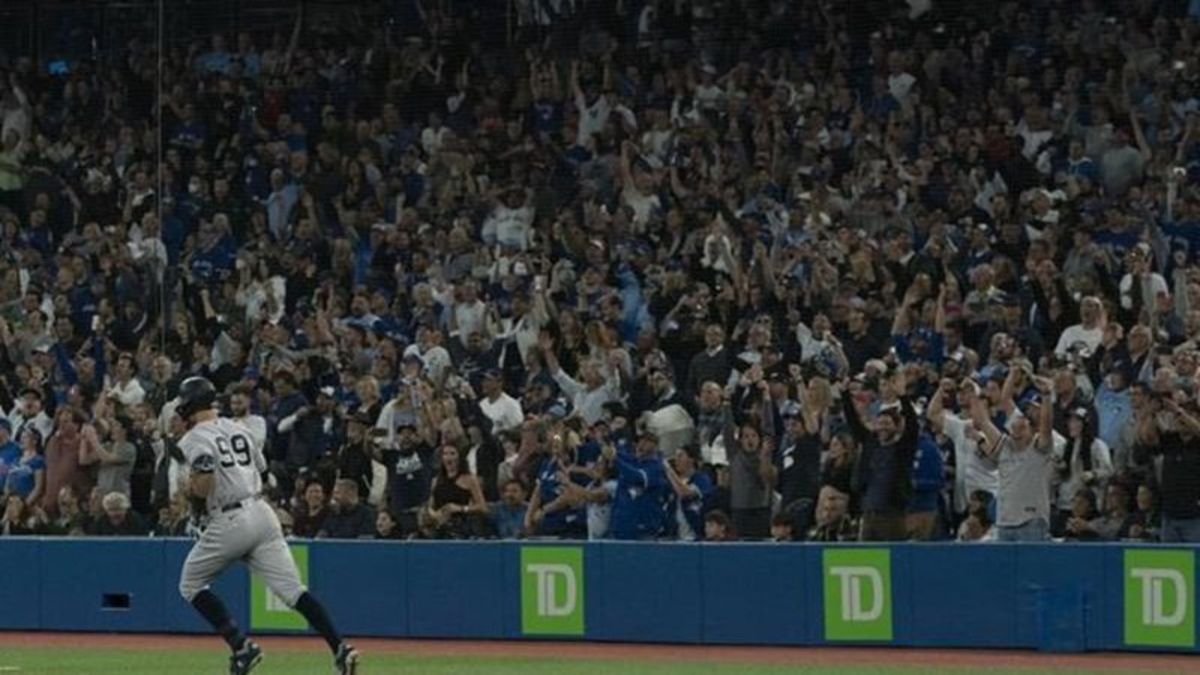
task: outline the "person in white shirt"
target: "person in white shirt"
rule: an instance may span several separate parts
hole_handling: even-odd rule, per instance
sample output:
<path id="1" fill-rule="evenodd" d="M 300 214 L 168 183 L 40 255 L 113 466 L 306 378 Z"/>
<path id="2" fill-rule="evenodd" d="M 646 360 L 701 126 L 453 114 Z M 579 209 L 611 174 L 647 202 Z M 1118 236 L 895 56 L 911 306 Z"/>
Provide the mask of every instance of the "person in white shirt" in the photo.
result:
<path id="1" fill-rule="evenodd" d="M 694 84 L 693 94 L 701 109 L 707 111 L 717 110 L 725 101 L 726 93 L 717 81 L 717 69 L 710 64 L 704 64 L 699 69 L 700 81 Z"/>
<path id="2" fill-rule="evenodd" d="M 1054 453 L 1059 482 L 1056 505 L 1060 522 L 1064 523 L 1070 516 L 1075 496 L 1080 490 L 1087 489 L 1091 490 L 1098 504 L 1103 504 L 1108 480 L 1114 473 L 1110 450 L 1107 444 L 1094 434 L 1095 424 L 1090 423 L 1088 407 L 1072 409 L 1068 418 L 1068 436 L 1055 444 Z"/>
<path id="3" fill-rule="evenodd" d="M 152 262 L 161 278 L 161 269 L 167 266 L 169 259 L 168 253 L 160 235 L 160 226 L 156 212 L 148 211 L 142 217 L 140 223 L 134 225 L 129 231 L 128 246 L 130 254 L 134 261 L 143 261 Z"/>
<path id="4" fill-rule="evenodd" d="M 1080 303 L 1080 323 L 1069 326 L 1061 334 L 1055 350 L 1056 355 L 1062 357 L 1067 356 L 1069 350 L 1078 343 L 1083 343 L 1092 353 L 1098 348 L 1103 338 L 1104 328 L 1105 323 L 1101 301 L 1096 296 L 1086 296 Z"/>
<path id="5" fill-rule="evenodd" d="M 268 433 L 268 429 L 266 421 L 262 416 L 251 413 L 251 400 L 248 389 L 239 388 L 230 396 L 229 405 L 232 419 L 246 427 L 250 432 L 256 447 L 265 447 Z"/>
<path id="6" fill-rule="evenodd" d="M 811 328 L 802 321 L 797 324 L 796 331 L 797 341 L 801 348 L 801 361 L 806 363 L 818 358 L 831 356 L 838 360 L 842 353 L 840 342 L 832 331 L 832 324 L 825 313 L 819 311 L 813 319 L 813 324 Z"/>
<path id="7" fill-rule="evenodd" d="M 43 393 L 35 388 L 29 387 L 21 392 L 21 399 L 8 416 L 12 426 L 13 438 L 19 438 L 22 431 L 28 426 L 34 429 L 40 434 L 42 439 L 49 439 L 55 423 L 46 413 L 44 409 Z"/>
<path id="8" fill-rule="evenodd" d="M 904 57 L 898 52 L 892 52 L 889 56 L 889 75 L 887 81 L 889 93 L 902 105 L 907 100 L 913 87 L 918 79 L 905 70 Z"/>
<path id="9" fill-rule="evenodd" d="M 417 342 L 408 346 L 403 353 L 403 359 L 415 358 L 420 361 L 427 375 L 435 382 L 440 383 L 446 370 L 452 363 L 449 353 L 445 348 L 441 346 L 442 338 L 441 330 L 427 326 L 420 329 Z"/>
<path id="10" fill-rule="evenodd" d="M 479 287 L 474 281 L 468 281 L 460 286 L 455 293 L 456 299 L 451 315 L 452 324 L 451 337 L 457 337 L 462 344 L 466 344 L 470 335 L 479 334 L 484 336 L 486 340 L 490 340 L 495 331 L 489 321 L 489 307 L 479 297 Z"/>
<path id="11" fill-rule="evenodd" d="M 9 90 L 0 100 L 0 138 L 7 138 L 10 132 L 18 136 L 19 142 L 26 143 L 32 142 L 32 107 L 28 97 L 19 84 L 18 79 L 15 73 L 9 73 Z"/>
<path id="12" fill-rule="evenodd" d="M 1144 312 L 1152 312 L 1158 294 L 1166 294 L 1170 291 L 1164 278 L 1151 270 L 1152 258 L 1150 246 L 1142 241 L 1129 252 L 1129 266 L 1131 271 L 1123 276 L 1119 284 L 1120 300 L 1121 307 L 1126 310 L 1132 310 L 1138 307 Z M 1135 321 L 1141 321 L 1143 317 L 1135 317 Z"/>
<path id="13" fill-rule="evenodd" d="M 525 364 L 531 349 L 536 349 L 538 337 L 542 327 L 549 323 L 549 318 L 544 289 L 537 287 L 537 281 L 530 297 L 519 293 L 513 296 L 511 316 L 501 319 L 498 340 L 511 340 L 515 348 L 515 354 L 511 354 L 506 350 L 502 350 L 500 356 L 500 366 L 504 367 L 507 358 L 518 358 Z"/>
<path id="14" fill-rule="evenodd" d="M 527 251 L 535 214 L 532 204 L 532 190 L 512 187 L 495 197 L 493 209 L 482 225 L 481 237 L 485 244 L 494 244 L 522 251 Z"/>
<path id="15" fill-rule="evenodd" d="M 479 402 L 480 410 L 492 423 L 492 434 L 499 433 L 505 431 L 519 429 L 524 421 L 524 413 L 520 403 L 503 390 L 503 373 L 497 369 L 489 369 L 484 375 L 481 385 L 484 394 Z"/>
<path id="16" fill-rule="evenodd" d="M 979 447 L 980 433 L 969 416 L 959 416 L 945 409 L 945 399 L 957 392 L 957 399 L 963 412 L 970 412 L 980 394 L 979 389 L 975 382 L 965 378 L 956 388 L 954 382 L 947 377 L 931 400 L 926 414 L 934 430 L 938 430 L 951 440 L 954 449 L 955 469 L 953 488 L 953 506 L 955 514 L 966 515 L 969 507 L 969 496 L 982 491 L 993 496 L 997 493 L 999 477 L 996 466 L 985 458 Z"/>
<path id="17" fill-rule="evenodd" d="M 539 338 L 539 345 L 547 365 L 547 369 L 556 383 L 571 400 L 575 412 L 589 427 L 604 416 L 603 404 L 619 400 L 621 395 L 620 370 L 614 368 L 610 377 L 605 377 L 598 362 L 590 360 L 580 364 L 579 377 L 582 382 L 576 380 L 563 371 L 558 360 L 553 339 L 544 332 Z"/>
<path id="18" fill-rule="evenodd" d="M 420 140 L 422 148 L 427 157 L 432 157 L 437 154 L 448 137 L 452 136 L 452 131 L 443 124 L 441 117 L 437 112 L 430 112 L 428 117 L 429 125 L 422 131 Z"/>
<path id="19" fill-rule="evenodd" d="M 129 354 L 121 354 L 118 359 L 114 369 L 114 373 L 107 386 L 105 395 L 114 402 L 127 409 L 142 403 L 145 398 L 145 391 L 138 379 L 133 376 L 134 372 L 133 357 Z"/>
<path id="20" fill-rule="evenodd" d="M 577 128 L 576 145 L 586 147 L 591 136 L 599 132 L 604 128 L 613 109 L 612 101 L 607 93 L 611 88 L 611 77 L 609 66 L 605 65 L 603 91 L 599 92 L 595 91 L 595 85 L 589 85 L 585 88 L 580 85 L 578 69 L 578 62 L 572 62 L 570 76 L 570 84 L 579 117 Z"/>

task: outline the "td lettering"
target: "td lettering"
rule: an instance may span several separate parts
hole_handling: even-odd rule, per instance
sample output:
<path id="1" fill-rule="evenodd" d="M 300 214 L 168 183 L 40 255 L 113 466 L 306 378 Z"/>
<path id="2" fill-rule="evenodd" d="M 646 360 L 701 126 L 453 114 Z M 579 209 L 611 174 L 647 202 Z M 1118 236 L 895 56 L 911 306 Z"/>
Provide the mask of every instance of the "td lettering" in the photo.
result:
<path id="1" fill-rule="evenodd" d="M 530 635 L 583 636 L 584 632 L 586 593 L 585 571 L 582 548 L 566 546 L 523 546 L 520 553 L 520 571 L 522 634 Z"/>
<path id="2" fill-rule="evenodd" d="M 1124 551 L 1123 577 L 1124 593 L 1124 643 L 1133 646 L 1162 646 L 1194 648 L 1196 642 L 1195 619 L 1195 551 L 1188 549 L 1145 549 L 1131 548 Z"/>
<path id="3" fill-rule="evenodd" d="M 887 549 L 854 548 L 848 549 L 826 548 L 822 553 L 823 614 L 826 640 L 840 640 L 885 642 L 893 640 L 891 573 L 891 552 Z"/>
<path id="4" fill-rule="evenodd" d="M 537 615 L 544 617 L 560 617 L 569 616 L 575 612 L 577 599 L 577 582 L 574 571 L 570 566 L 563 564 L 531 564 L 526 567 L 527 572 L 536 576 L 537 596 Z M 556 578 L 562 578 L 564 588 L 563 597 L 558 598 Z"/>
<path id="5" fill-rule="evenodd" d="M 857 622 L 869 622 L 878 620 L 882 614 L 884 605 L 883 584 L 882 577 L 877 568 L 862 566 L 835 566 L 830 568 L 829 573 L 839 578 L 841 591 L 841 615 L 843 620 Z M 871 604 L 869 608 L 863 608 L 863 582 L 870 582 L 870 592 Z"/>
<path id="6" fill-rule="evenodd" d="M 271 590 L 267 588 L 266 607 L 267 611 L 272 612 L 284 612 L 289 611 L 292 609 Z"/>
<path id="7" fill-rule="evenodd" d="M 1149 626 L 1174 627 L 1182 625 L 1186 617 L 1188 593 L 1187 583 L 1182 573 L 1174 569 L 1134 568 L 1130 572 L 1131 576 L 1141 581 L 1142 611 L 1142 624 Z M 1169 614 L 1165 613 L 1167 605 L 1166 594 L 1168 585 L 1173 593 L 1173 609 Z"/>

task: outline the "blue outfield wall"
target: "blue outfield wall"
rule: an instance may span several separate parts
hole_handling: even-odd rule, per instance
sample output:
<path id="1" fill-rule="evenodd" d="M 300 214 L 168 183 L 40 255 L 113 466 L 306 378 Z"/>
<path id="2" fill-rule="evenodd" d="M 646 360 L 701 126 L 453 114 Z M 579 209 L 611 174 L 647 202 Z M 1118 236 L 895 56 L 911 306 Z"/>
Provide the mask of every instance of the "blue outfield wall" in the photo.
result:
<path id="1" fill-rule="evenodd" d="M 861 644 L 955 647 L 1013 647 L 1069 651 L 1100 650 L 1196 651 L 1196 547 L 1129 547 L 1113 545 L 978 545 L 904 544 L 894 546 L 640 543 L 294 541 L 293 545 L 309 586 L 328 606 L 343 630 L 351 635 L 782 645 Z M 185 539 L 0 539 L 0 629 L 126 632 L 206 632 L 207 628 L 177 593 L 179 571 L 192 542 Z M 215 585 L 240 623 L 259 633 L 302 631 L 303 621 L 273 597 L 239 564 Z"/>

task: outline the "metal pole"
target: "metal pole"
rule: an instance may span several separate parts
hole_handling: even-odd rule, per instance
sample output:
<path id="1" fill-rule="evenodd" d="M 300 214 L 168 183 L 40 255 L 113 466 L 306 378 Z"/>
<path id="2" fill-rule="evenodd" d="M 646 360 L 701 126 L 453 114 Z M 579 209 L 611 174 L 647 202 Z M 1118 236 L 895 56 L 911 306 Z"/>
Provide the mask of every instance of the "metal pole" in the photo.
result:
<path id="1" fill-rule="evenodd" d="M 165 242 L 163 241 L 165 184 L 164 177 L 165 156 L 164 152 L 165 136 L 163 124 L 165 48 L 165 19 L 164 0 L 157 0 L 157 21 L 156 118 L 157 141 L 156 146 L 157 161 L 156 172 L 156 215 L 158 222 L 158 239 L 165 252 Z M 160 262 L 156 258 L 154 262 L 159 295 L 160 353 L 165 353 L 167 345 L 167 294 L 166 285 L 168 276 L 166 267 L 159 268 Z"/>

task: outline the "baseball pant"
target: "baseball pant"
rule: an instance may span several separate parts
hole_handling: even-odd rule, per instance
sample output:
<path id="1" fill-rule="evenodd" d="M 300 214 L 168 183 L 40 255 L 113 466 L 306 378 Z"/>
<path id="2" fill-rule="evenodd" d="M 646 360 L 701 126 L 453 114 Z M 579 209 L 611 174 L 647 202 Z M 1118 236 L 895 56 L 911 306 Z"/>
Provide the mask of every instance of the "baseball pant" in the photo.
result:
<path id="1" fill-rule="evenodd" d="M 256 498 L 244 501 L 241 508 L 215 514 L 199 539 L 189 553 L 182 570 L 179 590 L 182 596 L 189 602 L 201 591 L 205 589 L 234 562 L 242 559 L 288 607 L 293 607 L 305 591 L 275 512 L 265 501 Z"/>

